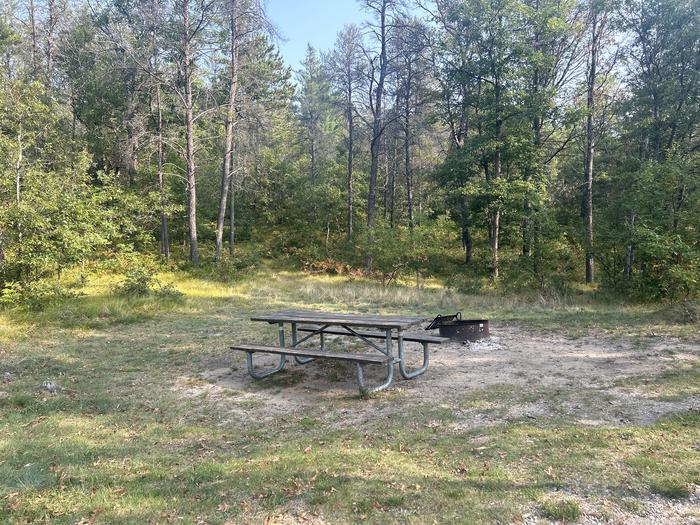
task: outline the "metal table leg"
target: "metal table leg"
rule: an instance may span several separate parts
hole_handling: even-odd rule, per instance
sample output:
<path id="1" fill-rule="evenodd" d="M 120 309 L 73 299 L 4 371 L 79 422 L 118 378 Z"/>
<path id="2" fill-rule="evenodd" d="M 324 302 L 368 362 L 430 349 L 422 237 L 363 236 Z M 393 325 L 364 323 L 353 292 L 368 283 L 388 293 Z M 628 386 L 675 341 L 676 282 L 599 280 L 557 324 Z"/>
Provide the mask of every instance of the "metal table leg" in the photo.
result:
<path id="1" fill-rule="evenodd" d="M 246 358 L 248 371 L 251 376 L 256 379 L 262 379 L 271 375 L 284 369 L 286 362 L 286 355 L 280 355 L 280 360 L 278 366 L 270 371 L 258 373 L 254 371 L 253 362 L 252 355 L 253 357 L 253 352 L 246 352 Z"/>
<path id="2" fill-rule="evenodd" d="M 364 379 L 364 375 L 363 364 L 357 362 L 357 381 L 361 393 L 374 393 L 385 389 L 389 387 L 393 380 L 393 372 L 394 368 L 393 351 L 392 344 L 393 346 L 392 330 L 387 328 L 385 332 L 386 336 L 385 340 L 386 348 L 382 352 L 393 359 L 387 363 L 387 374 L 384 383 L 374 388 L 367 388 Z"/>
<path id="3" fill-rule="evenodd" d="M 393 380 L 393 369 L 394 363 L 390 361 L 387 365 L 387 374 L 386 379 L 384 383 L 376 387 L 372 388 L 367 388 L 364 379 L 363 363 L 356 363 L 357 369 L 357 380 L 359 388 L 361 393 L 372 393 L 380 391 L 385 389 L 390 386 Z"/>
<path id="4" fill-rule="evenodd" d="M 297 332 L 297 323 L 293 322 L 291 323 L 292 337 L 292 347 L 296 347 L 298 343 Z M 298 356 L 294 356 L 295 361 L 299 364 L 306 364 L 314 360 L 314 358 L 301 358 Z M 323 336 L 321 332 L 321 339 Z M 323 342 L 322 344 L 322 350 L 323 348 Z"/>
<path id="5" fill-rule="evenodd" d="M 412 379 L 426 372 L 429 365 L 429 350 L 428 343 L 423 342 L 423 363 L 421 367 L 409 373 L 405 368 L 405 363 L 404 344 L 402 330 L 399 329 L 397 338 L 399 361 L 399 371 L 404 379 Z"/>
<path id="6" fill-rule="evenodd" d="M 248 371 L 251 376 L 256 379 L 262 379 L 282 370 L 283 370 L 286 364 L 286 355 L 281 354 L 278 366 L 270 371 L 262 372 L 255 372 L 253 364 L 253 352 L 246 352 L 246 358 Z M 278 325 L 279 344 L 281 348 L 285 348 L 285 338 L 284 323 L 280 322 Z"/>

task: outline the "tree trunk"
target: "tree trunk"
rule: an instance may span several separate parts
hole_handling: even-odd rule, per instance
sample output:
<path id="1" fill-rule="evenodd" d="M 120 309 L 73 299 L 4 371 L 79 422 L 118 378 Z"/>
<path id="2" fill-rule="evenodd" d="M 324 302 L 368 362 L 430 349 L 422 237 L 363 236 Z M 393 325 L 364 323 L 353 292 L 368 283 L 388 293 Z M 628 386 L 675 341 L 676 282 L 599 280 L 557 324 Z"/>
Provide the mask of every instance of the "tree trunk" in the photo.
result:
<path id="1" fill-rule="evenodd" d="M 461 224 L 462 234 L 462 244 L 465 251 L 465 262 L 467 265 L 471 264 L 473 257 L 473 240 L 470 231 L 468 217 L 468 208 L 466 198 L 462 195 L 460 198 Z"/>
<path id="2" fill-rule="evenodd" d="M 410 112 L 408 96 L 406 98 L 405 118 L 404 137 L 404 164 L 406 188 L 408 223 L 410 231 L 413 231 L 414 227 L 414 219 L 413 184 L 411 166 L 411 158 L 410 143 L 411 139 L 410 130 Z"/>
<path id="3" fill-rule="evenodd" d="M 347 172 L 347 239 L 351 241 L 353 234 L 353 172 L 354 126 L 352 100 L 352 82 L 348 82 L 348 97 L 347 114 L 348 136 Z"/>
<path id="4" fill-rule="evenodd" d="M 130 187 L 134 184 L 138 168 L 138 140 L 136 126 L 136 117 L 137 111 L 135 97 L 136 99 L 136 91 L 135 80 L 132 78 L 131 92 L 129 98 L 127 116 L 127 164 L 126 168 L 127 174 L 127 187 Z"/>
<path id="5" fill-rule="evenodd" d="M 199 260 L 197 226 L 196 170 L 194 158 L 194 125 L 192 83 L 193 68 L 190 42 L 191 32 L 189 6 L 190 0 L 182 0 L 183 33 L 182 40 L 182 68 L 184 84 L 185 124 L 187 181 L 187 210 L 189 230 L 189 243 L 190 261 L 195 267 L 199 267 Z"/>
<path id="6" fill-rule="evenodd" d="M 594 283 L 593 234 L 593 198 L 592 194 L 594 149 L 594 125 L 593 114 L 595 107 L 595 83 L 596 83 L 599 34 L 597 16 L 594 12 L 591 22 L 591 43 L 587 79 L 587 105 L 585 150 L 584 157 L 584 179 L 582 207 L 585 235 L 584 239 L 585 253 L 585 275 L 586 283 Z"/>
<path id="7" fill-rule="evenodd" d="M 159 82 L 156 87 L 157 123 L 157 167 L 161 209 L 161 254 L 168 260 L 170 256 L 170 249 L 168 223 L 168 217 L 165 208 L 167 198 L 165 190 L 164 163 L 163 138 L 162 109 L 161 90 Z"/>
<path id="8" fill-rule="evenodd" d="M 382 147 L 384 155 L 384 176 L 382 188 L 383 188 L 383 217 L 386 222 L 388 217 L 389 205 L 390 176 L 389 157 L 389 148 L 387 143 L 386 134 L 383 137 L 383 143 Z"/>
<path id="9" fill-rule="evenodd" d="M 47 3 L 48 15 L 46 33 L 46 67 L 47 85 L 51 86 L 51 79 L 53 71 L 53 67 L 55 48 L 55 30 L 58 23 L 59 11 L 59 6 L 56 5 L 56 0 L 48 0 Z"/>
<path id="10" fill-rule="evenodd" d="M 624 272 L 624 278 L 625 282 L 630 282 L 632 275 L 632 270 L 634 262 L 635 248 L 634 243 L 630 242 L 627 247 L 626 252 Z M 635 215 L 633 214 L 630 221 L 632 229 L 634 228 L 635 219 Z"/>
<path id="11" fill-rule="evenodd" d="M 532 254 L 532 246 L 533 240 L 531 228 L 531 220 L 532 206 L 530 200 L 526 197 L 523 204 L 523 211 L 524 215 L 522 225 L 522 255 L 529 258 Z M 541 136 L 542 132 L 542 119 L 540 115 L 536 115 L 532 121 L 532 126 L 534 134 L 534 148 L 536 152 L 540 151 L 542 140 Z M 525 179 L 528 182 L 532 180 L 532 173 L 528 169 Z M 539 82 L 539 77 L 536 72 L 533 82 Z"/>
<path id="12" fill-rule="evenodd" d="M 380 127 L 377 121 L 373 127 L 373 139 L 370 146 L 371 159 L 367 209 L 368 241 L 368 251 L 366 257 L 365 265 L 367 271 L 371 271 L 372 267 L 372 247 L 374 239 L 376 199 L 376 194 L 379 148 L 379 129 Z"/>
<path id="13" fill-rule="evenodd" d="M 371 158 L 367 208 L 368 244 L 365 266 L 367 271 L 372 271 L 372 254 L 374 239 L 376 203 L 377 178 L 381 136 L 383 131 L 382 124 L 382 108 L 385 80 L 387 72 L 387 51 L 386 22 L 387 0 L 383 0 L 380 9 L 380 25 L 379 29 L 380 37 L 379 76 L 377 80 L 377 86 L 374 94 L 372 138 L 370 146 L 370 152 Z"/>
<path id="14" fill-rule="evenodd" d="M 542 254 L 540 227 L 539 217 L 535 216 L 532 227 L 533 232 L 532 235 L 532 241 L 534 249 L 534 256 L 532 257 L 533 263 L 533 273 L 536 279 L 540 282 L 540 286 L 543 286 L 544 281 L 541 268 Z"/>
<path id="15" fill-rule="evenodd" d="M 23 160 L 23 153 L 24 149 L 23 145 L 23 141 L 22 124 L 20 123 L 18 128 L 17 139 L 17 157 L 15 165 L 15 180 L 16 200 L 16 204 L 19 206 L 21 198 L 21 167 Z"/>
<path id="16" fill-rule="evenodd" d="M 500 226 L 500 205 L 498 205 L 491 211 L 489 237 L 492 258 L 491 275 L 496 280 L 499 276 L 499 248 Z M 496 135 L 497 149 L 495 154 L 493 176 L 494 180 L 500 179 L 502 174 L 502 154 L 501 149 L 502 127 L 502 122 L 497 120 L 496 129 L 497 127 Z"/>
<path id="17" fill-rule="evenodd" d="M 499 278 L 499 246 L 500 224 L 500 210 L 496 209 L 492 213 L 490 221 L 489 236 L 490 246 L 492 254 L 491 276 L 495 279 Z"/>
<path id="18" fill-rule="evenodd" d="M 391 156 L 390 160 L 391 178 L 391 187 L 390 216 L 389 216 L 391 228 L 395 228 L 397 223 L 397 192 L 396 183 L 398 176 L 399 168 L 398 139 L 398 135 L 396 132 L 392 134 L 391 141 Z M 389 148 L 387 148 L 387 155 L 389 155 Z"/>
<path id="19" fill-rule="evenodd" d="M 233 258 L 235 255 L 235 202 L 234 179 L 233 175 L 230 179 L 230 189 L 229 191 L 230 195 L 229 204 L 230 208 L 229 215 L 230 224 L 229 241 L 229 255 Z"/>
<path id="20" fill-rule="evenodd" d="M 661 134 L 662 127 L 659 95 L 655 87 L 652 92 L 653 108 L 653 159 L 657 162 L 661 160 Z"/>
<path id="21" fill-rule="evenodd" d="M 316 156 L 316 141 L 314 132 L 312 130 L 310 138 L 310 180 L 312 184 L 315 184 L 317 175 Z"/>
<path id="22" fill-rule="evenodd" d="M 632 275 L 632 269 L 634 261 L 635 248 L 633 244 L 627 245 L 627 251 L 625 259 L 624 278 L 625 282 L 630 282 Z"/>
<path id="23" fill-rule="evenodd" d="M 15 180 L 16 204 L 19 208 L 21 201 L 21 173 L 24 149 L 22 122 L 19 123 L 17 138 L 17 158 L 15 166 Z M 23 236 L 22 235 L 22 224 L 18 218 L 17 226 L 18 242 L 21 249 Z M 22 216 L 21 215 L 18 210 L 18 217 Z"/>
<path id="24" fill-rule="evenodd" d="M 230 17 L 231 51 L 229 71 L 230 75 L 229 84 L 229 95 L 225 120 L 225 141 L 222 176 L 221 181 L 215 243 L 215 261 L 220 261 L 223 249 L 223 238 L 228 195 L 231 186 L 233 145 L 233 133 L 235 114 L 235 106 L 237 94 L 239 61 L 238 60 L 238 41 L 237 6 L 238 0 L 230 0 Z"/>
<path id="25" fill-rule="evenodd" d="M 32 74 L 34 79 L 38 78 L 38 58 L 39 50 L 36 20 L 36 8 L 33 0 L 29 0 L 29 4 L 27 8 L 29 18 L 31 42 L 31 52 Z"/>

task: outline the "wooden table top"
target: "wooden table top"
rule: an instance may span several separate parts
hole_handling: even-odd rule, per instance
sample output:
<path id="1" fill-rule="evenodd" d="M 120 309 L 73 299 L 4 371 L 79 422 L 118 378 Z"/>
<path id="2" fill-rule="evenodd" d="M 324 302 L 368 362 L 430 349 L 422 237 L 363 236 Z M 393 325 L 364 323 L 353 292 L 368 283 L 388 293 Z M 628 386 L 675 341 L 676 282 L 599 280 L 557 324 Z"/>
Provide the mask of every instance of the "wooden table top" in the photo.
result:
<path id="1" fill-rule="evenodd" d="M 420 324 L 427 319 L 421 317 L 351 314 L 344 314 L 307 310 L 285 310 L 256 315 L 250 318 L 254 321 L 263 321 L 271 323 L 284 322 L 307 323 L 325 325 L 340 325 L 364 327 L 372 327 L 386 329 L 403 329 Z"/>

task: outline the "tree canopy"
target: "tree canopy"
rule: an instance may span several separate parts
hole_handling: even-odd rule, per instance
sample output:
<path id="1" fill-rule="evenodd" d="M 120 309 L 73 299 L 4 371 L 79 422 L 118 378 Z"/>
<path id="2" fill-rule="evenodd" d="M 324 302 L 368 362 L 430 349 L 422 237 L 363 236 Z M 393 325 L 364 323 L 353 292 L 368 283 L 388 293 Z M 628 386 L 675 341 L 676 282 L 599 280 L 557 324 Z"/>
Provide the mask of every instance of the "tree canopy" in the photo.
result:
<path id="1" fill-rule="evenodd" d="M 297 72 L 285 64 L 278 50 L 276 31 L 259 0 L 155 1 L 12 0 L 0 9 L 0 290 L 15 292 L 21 284 L 59 277 L 65 269 L 108 262 L 120 254 L 138 254 L 199 264 L 220 264 L 247 256 L 286 258 L 300 266 L 322 269 L 351 267 L 390 280 L 402 271 L 440 277 L 450 285 L 469 290 L 483 287 L 568 289 L 584 282 L 641 299 L 673 299 L 700 294 L 700 244 L 700 35 L 698 5 L 695 0 L 427 0 L 413 3 L 390 0 L 366 0 L 356 5 L 366 13 L 366 24 L 342 28 L 333 49 L 309 49 Z"/>

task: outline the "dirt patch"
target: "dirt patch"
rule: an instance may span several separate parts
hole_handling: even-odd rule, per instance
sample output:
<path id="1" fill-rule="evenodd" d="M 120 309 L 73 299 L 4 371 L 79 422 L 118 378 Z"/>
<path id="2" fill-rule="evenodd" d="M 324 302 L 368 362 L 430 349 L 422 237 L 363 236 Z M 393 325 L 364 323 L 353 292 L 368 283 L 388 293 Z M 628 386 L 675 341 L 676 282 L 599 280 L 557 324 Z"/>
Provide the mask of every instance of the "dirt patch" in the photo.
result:
<path id="1" fill-rule="evenodd" d="M 429 371 L 421 377 L 408 381 L 398 378 L 389 389 L 368 400 L 359 402 L 353 365 L 321 360 L 307 365 L 288 364 L 286 371 L 261 381 L 252 380 L 247 372 L 244 353 L 232 355 L 230 362 L 215 363 L 191 377 L 181 377 L 175 387 L 184 395 L 191 398 L 202 396 L 215 400 L 226 421 L 238 420 L 265 421 L 281 416 L 300 415 L 310 411 L 331 427 L 346 427 L 395 417 L 401 406 L 449 410 L 452 418 L 450 429 L 460 430 L 521 418 L 539 419 L 556 417 L 587 425 L 651 424 L 665 414 L 687 410 L 700 410 L 700 400 L 697 396 L 675 401 L 660 401 L 646 397 L 632 388 L 615 388 L 616 381 L 633 376 L 654 376 L 700 358 L 700 346 L 662 337 L 626 338 L 594 335 L 574 339 L 551 333 L 544 334 L 520 327 L 492 324 L 492 338 L 476 343 L 433 346 Z M 408 344 L 409 364 L 420 366 L 421 346 Z M 255 362 L 264 368 L 274 366 L 278 357 L 258 355 Z M 381 371 L 367 367 L 367 384 L 377 384 L 381 379 Z"/>
<path id="2" fill-rule="evenodd" d="M 690 485 L 691 493 L 689 497 L 682 500 L 674 500 L 652 495 L 640 498 L 631 498 L 614 501 L 608 498 L 580 498 L 574 495 L 566 494 L 567 498 L 577 500 L 583 513 L 579 523 L 585 525 L 688 525 L 700 522 L 700 487 L 696 485 Z M 539 517 L 537 509 L 528 509 L 523 515 L 522 521 L 515 522 L 524 525 L 548 525 L 554 522 Z M 554 497 L 562 496 L 555 493 Z"/>

